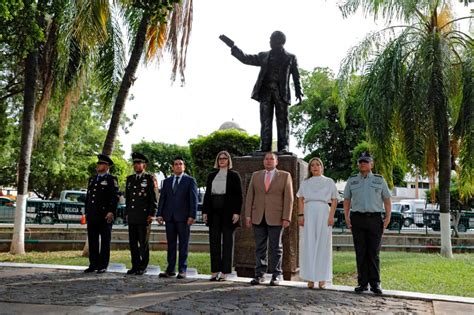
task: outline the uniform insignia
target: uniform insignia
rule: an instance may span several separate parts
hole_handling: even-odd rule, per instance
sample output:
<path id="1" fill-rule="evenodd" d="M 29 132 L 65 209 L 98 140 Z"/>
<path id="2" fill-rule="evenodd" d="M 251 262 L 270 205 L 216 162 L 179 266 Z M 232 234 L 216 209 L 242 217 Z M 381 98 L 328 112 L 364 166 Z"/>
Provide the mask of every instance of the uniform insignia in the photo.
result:
<path id="1" fill-rule="evenodd" d="M 100 182 L 100 184 L 105 186 L 108 185 L 107 181 L 106 180 L 102 180 L 104 181 Z"/>
<path id="2" fill-rule="evenodd" d="M 145 181 L 141 183 L 141 187 L 147 187 L 147 182 Z"/>
<path id="3" fill-rule="evenodd" d="M 360 182 L 358 181 L 352 181 L 351 184 L 358 184 Z"/>

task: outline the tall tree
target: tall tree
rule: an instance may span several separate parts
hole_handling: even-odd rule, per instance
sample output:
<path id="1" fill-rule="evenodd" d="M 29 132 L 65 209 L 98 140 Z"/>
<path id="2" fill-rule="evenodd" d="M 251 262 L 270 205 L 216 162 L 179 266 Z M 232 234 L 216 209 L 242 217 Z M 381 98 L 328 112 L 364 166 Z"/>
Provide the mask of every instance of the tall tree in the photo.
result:
<path id="1" fill-rule="evenodd" d="M 408 161 L 420 169 L 426 169 L 432 179 L 439 172 L 439 195 L 441 218 L 441 255 L 452 258 L 450 234 L 450 200 L 449 195 L 452 160 L 452 142 L 461 143 L 461 148 L 472 155 L 472 132 L 461 132 L 473 127 L 474 116 L 461 117 L 459 113 L 472 112 L 472 101 L 465 100 L 466 94 L 471 95 L 474 88 L 472 79 L 473 39 L 467 34 L 458 29 L 456 22 L 462 19 L 469 19 L 473 17 L 454 18 L 451 9 L 451 1 L 429 0 L 415 1 L 346 0 L 340 7 L 344 16 L 354 13 L 360 6 L 365 13 L 390 20 L 403 20 L 404 25 L 389 27 L 381 31 L 370 34 L 357 46 L 353 48 L 343 62 L 339 76 L 343 95 L 351 74 L 356 70 L 364 70 L 364 108 L 363 113 L 368 126 L 369 139 L 374 145 L 374 153 L 385 174 L 391 172 L 394 141 L 401 139 L 405 149 Z M 460 168 L 472 175 L 474 162 L 461 160 Z M 465 122 L 459 126 L 458 138 L 454 138 L 452 132 L 454 124 L 460 120 Z M 470 176 L 471 185 L 474 177 Z"/>
<path id="2" fill-rule="evenodd" d="M 187 46 L 189 42 L 192 22 L 192 0 L 181 0 L 153 1 L 135 0 L 129 4 L 127 18 L 129 28 L 129 32 L 133 37 L 133 44 L 131 54 L 127 65 L 114 103 L 112 116 L 106 139 L 103 147 L 102 154 L 111 155 L 118 132 L 121 118 L 130 89 L 136 79 L 136 72 L 142 57 L 145 54 L 146 61 L 161 57 L 162 49 L 169 51 L 173 60 L 172 75 L 172 82 L 176 77 L 178 70 L 184 83 L 184 72 L 186 65 L 186 60 Z"/>
<path id="3" fill-rule="evenodd" d="M 352 171 L 350 167 L 352 155 L 351 151 L 354 146 L 366 138 L 365 123 L 358 111 L 362 102 L 357 83 L 355 79 L 347 103 L 347 112 L 344 123 L 341 121 L 338 111 L 338 99 L 334 92 L 336 84 L 332 71 L 327 68 L 316 68 L 311 72 L 301 70 L 301 78 L 303 89 L 307 97 L 299 106 L 293 106 L 290 110 L 290 121 L 292 125 L 292 131 L 298 142 L 298 146 L 311 153 L 305 157 L 306 161 L 315 156 L 321 157 L 325 165 L 325 174 L 335 180 L 346 179 L 351 175 Z"/>
<path id="4" fill-rule="evenodd" d="M 8 18 L 12 20 L 7 23 L 2 19 L 0 23 L 2 27 L 0 31 L 1 45 L 19 60 L 24 60 L 24 70 L 19 73 L 24 79 L 22 83 L 24 94 L 21 128 L 21 141 L 20 158 L 18 170 L 18 199 L 15 220 L 14 232 L 11 247 L 11 252 L 20 254 L 24 253 L 24 221 L 26 209 L 26 201 L 28 189 L 28 178 L 30 171 L 31 154 L 33 149 L 33 138 L 35 131 L 35 125 L 40 128 L 53 95 L 59 95 L 60 89 L 54 89 L 54 84 L 62 73 L 60 65 L 61 59 L 67 65 L 73 65 L 74 56 L 71 50 L 61 50 L 61 33 L 67 44 L 62 47 L 69 47 L 71 43 L 75 43 L 73 51 L 78 51 L 82 53 L 91 48 L 91 44 L 106 38 L 101 31 L 106 28 L 96 24 L 105 22 L 103 10 L 109 3 L 105 0 L 95 1 L 91 0 L 71 1 L 60 0 L 46 1 L 17 0 L 8 8 L 14 8 L 17 3 L 19 10 L 9 10 Z M 89 14 L 89 19 L 78 19 L 87 22 L 82 24 L 75 23 L 76 17 Z M 77 91 L 71 95 L 79 95 Z M 73 69 L 67 66 L 63 69 Z M 64 23 L 71 20 L 73 23 Z M 9 97 L 15 94 L 10 92 Z M 66 100 L 71 98 L 66 95 Z"/>
<path id="5" fill-rule="evenodd" d="M 233 156 L 243 156 L 258 149 L 260 140 L 260 137 L 255 135 L 248 135 L 246 132 L 235 129 L 217 130 L 216 131 L 207 136 L 200 136 L 197 138 L 189 140 L 191 155 L 195 166 L 194 175 L 197 181 L 199 187 L 205 186 L 207 177 L 209 173 L 213 168 L 216 156 L 220 151 L 225 150 L 229 152 Z"/>
<path id="6" fill-rule="evenodd" d="M 164 176 L 166 178 L 171 175 L 173 162 L 175 157 L 180 156 L 186 161 L 186 172 L 192 175 L 194 167 L 192 161 L 189 147 L 185 146 L 181 146 L 174 144 L 170 144 L 158 142 L 151 142 L 144 141 L 132 145 L 132 152 L 139 152 L 145 155 L 149 159 L 148 168 L 147 170 L 151 172 L 161 172 Z"/>

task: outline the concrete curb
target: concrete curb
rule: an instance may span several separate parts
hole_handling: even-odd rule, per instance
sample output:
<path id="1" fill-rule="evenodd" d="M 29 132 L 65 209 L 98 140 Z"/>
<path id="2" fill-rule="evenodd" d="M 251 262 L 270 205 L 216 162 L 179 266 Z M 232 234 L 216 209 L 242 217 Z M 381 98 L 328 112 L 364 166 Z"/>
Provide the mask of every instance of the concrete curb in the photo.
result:
<path id="1" fill-rule="evenodd" d="M 383 296 L 389 297 L 429 301 L 436 301 L 456 303 L 474 304 L 474 298 L 466 297 L 423 293 L 417 292 L 390 290 L 383 289 Z M 83 271 L 87 267 L 81 266 L 58 265 L 46 264 L 20 263 L 0 262 L 0 267 L 31 268 L 58 269 L 59 270 L 70 270 Z M 326 290 L 344 292 L 354 294 L 354 288 L 349 286 L 335 285 L 328 285 Z M 279 285 L 283 286 L 307 289 L 307 285 L 306 282 L 294 281 L 281 281 Z M 186 277 L 189 279 L 204 280 L 210 279 L 210 275 L 206 275 L 198 274 L 196 270 Z M 234 276 L 228 278 L 227 281 L 242 283 L 249 283 L 252 278 L 238 277 Z M 108 272 L 115 273 L 126 273 L 126 269 L 119 270 L 108 270 Z M 150 276 L 158 276 L 155 272 L 154 274 L 147 274 Z M 370 294 L 372 293 L 365 292 L 364 294 Z"/>

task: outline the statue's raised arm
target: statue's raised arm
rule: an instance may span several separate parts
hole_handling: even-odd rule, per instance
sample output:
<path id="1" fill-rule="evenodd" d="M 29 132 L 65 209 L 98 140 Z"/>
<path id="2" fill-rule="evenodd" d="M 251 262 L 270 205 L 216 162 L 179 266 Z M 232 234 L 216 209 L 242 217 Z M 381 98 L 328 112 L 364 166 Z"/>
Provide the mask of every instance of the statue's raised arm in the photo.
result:
<path id="1" fill-rule="evenodd" d="M 218 38 L 231 48 L 231 54 L 240 61 L 245 64 L 260 67 L 260 71 L 251 96 L 252 98 L 260 103 L 261 138 L 260 151 L 264 153 L 270 151 L 272 147 L 272 132 L 273 112 L 276 116 L 277 134 L 277 149 L 279 153 L 289 153 L 289 130 L 288 107 L 291 103 L 290 80 L 290 75 L 293 80 L 296 97 L 299 103 L 301 102 L 303 95 L 301 88 L 298 66 L 296 56 L 288 52 L 283 48 L 286 41 L 286 36 L 280 31 L 274 31 L 270 37 L 270 44 L 271 50 L 258 53 L 259 54 L 246 54 L 239 48 L 235 44 L 232 40 L 225 35 L 220 35 Z"/>
<path id="2" fill-rule="evenodd" d="M 219 36 L 219 40 L 220 38 L 225 44 L 231 48 L 234 46 L 234 41 L 230 39 L 230 38 L 223 34 Z"/>

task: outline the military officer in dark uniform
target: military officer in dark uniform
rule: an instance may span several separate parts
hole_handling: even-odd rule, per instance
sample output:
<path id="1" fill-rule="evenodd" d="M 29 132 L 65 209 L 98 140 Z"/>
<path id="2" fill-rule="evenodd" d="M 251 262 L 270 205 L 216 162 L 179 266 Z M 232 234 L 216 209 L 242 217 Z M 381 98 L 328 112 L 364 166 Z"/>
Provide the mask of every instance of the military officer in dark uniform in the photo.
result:
<path id="1" fill-rule="evenodd" d="M 118 199 L 118 182 L 116 177 L 109 174 L 109 169 L 114 163 L 107 155 L 99 154 L 96 169 L 97 174 L 89 178 L 85 204 L 85 211 L 87 223 L 87 227 L 89 247 L 89 267 L 83 271 L 87 273 L 97 271 L 97 273 L 104 273 L 108 266 L 110 255 L 110 246 L 112 225 L 115 217 Z M 100 250 L 99 247 L 99 235 L 100 237 Z"/>
<path id="2" fill-rule="evenodd" d="M 344 213 L 347 226 L 351 229 L 355 248 L 358 277 L 358 285 L 354 292 L 361 293 L 368 290 L 368 286 L 370 283 L 370 290 L 376 294 L 382 294 L 380 275 L 380 264 L 379 253 L 381 245 L 383 232 L 390 222 L 391 212 L 391 195 L 386 182 L 382 176 L 371 172 L 373 165 L 373 159 L 369 153 L 365 152 L 358 158 L 358 164 L 359 174 L 351 176 L 347 181 L 344 193 Z M 384 218 L 381 213 L 385 213 Z"/>
<path id="3" fill-rule="evenodd" d="M 127 177 L 125 197 L 126 199 L 126 211 L 129 233 L 129 242 L 131 254 L 132 267 L 126 274 L 132 274 L 141 275 L 145 273 L 149 262 L 149 236 L 151 224 L 157 208 L 157 198 L 156 196 L 158 187 L 156 178 L 152 174 L 145 172 L 146 166 L 148 159 L 142 154 L 135 152 L 132 155 L 135 174 Z"/>

